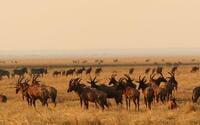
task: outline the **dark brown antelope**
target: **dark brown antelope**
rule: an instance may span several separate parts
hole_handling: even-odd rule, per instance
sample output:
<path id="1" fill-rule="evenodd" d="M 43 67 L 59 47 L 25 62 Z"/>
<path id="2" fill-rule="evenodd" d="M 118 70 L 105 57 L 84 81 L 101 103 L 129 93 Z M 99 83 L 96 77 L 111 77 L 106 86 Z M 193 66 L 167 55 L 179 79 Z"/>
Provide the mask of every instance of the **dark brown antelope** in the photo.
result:
<path id="1" fill-rule="evenodd" d="M 195 66 L 193 68 L 192 66 L 191 73 L 195 73 L 195 72 L 199 71 L 199 67 Z"/>
<path id="2" fill-rule="evenodd" d="M 5 103 L 7 102 L 7 97 L 5 95 L 1 94 L 0 95 L 0 102 Z"/>
<path id="3" fill-rule="evenodd" d="M 81 68 L 76 70 L 76 75 L 81 75 L 79 74 L 83 75 L 82 74 L 85 69 L 84 67 Z"/>
<path id="4" fill-rule="evenodd" d="M 72 75 L 73 77 L 73 75 L 76 70 L 75 67 L 74 69 L 70 69 L 66 71 L 66 76 Z"/>
<path id="5" fill-rule="evenodd" d="M 53 77 L 61 76 L 62 74 L 62 72 L 60 71 L 54 71 L 53 73 Z"/>
<path id="6" fill-rule="evenodd" d="M 97 105 L 98 103 L 101 107 L 103 111 L 106 105 L 107 109 L 109 106 L 107 101 L 107 97 L 106 93 L 103 92 L 96 89 L 90 88 L 91 87 L 86 87 L 81 84 L 80 85 L 80 80 L 82 79 L 71 79 L 69 85 L 68 90 L 66 91 L 70 92 L 74 91 L 79 95 L 81 104 L 82 106 L 82 100 L 84 103 L 87 110 L 89 107 L 89 102 L 91 102 L 95 103 L 96 107 L 98 107 Z"/>
<path id="7" fill-rule="evenodd" d="M 118 105 L 120 104 L 118 103 L 123 104 L 122 101 L 123 97 L 122 99 L 122 91 L 117 89 L 115 86 L 113 86 L 99 85 L 95 84 L 99 82 L 97 81 L 96 80 L 96 76 L 93 80 L 91 77 L 89 82 L 88 80 L 89 85 L 90 83 L 92 88 L 96 88 L 98 90 L 105 92 L 107 94 L 107 98 L 114 98 L 117 105 Z"/>

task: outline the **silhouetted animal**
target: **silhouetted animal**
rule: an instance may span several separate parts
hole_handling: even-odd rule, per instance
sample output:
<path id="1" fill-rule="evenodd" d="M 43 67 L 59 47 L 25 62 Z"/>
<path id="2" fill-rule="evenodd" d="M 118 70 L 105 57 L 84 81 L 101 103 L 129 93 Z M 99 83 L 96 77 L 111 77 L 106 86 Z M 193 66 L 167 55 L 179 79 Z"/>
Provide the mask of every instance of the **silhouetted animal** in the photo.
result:
<path id="1" fill-rule="evenodd" d="M 76 70 L 76 75 L 77 75 L 81 74 L 82 76 L 82 74 L 85 69 L 84 67 L 81 68 Z"/>
<path id="2" fill-rule="evenodd" d="M 25 67 L 19 67 L 21 68 L 14 69 L 13 72 L 13 76 L 19 75 L 17 76 L 22 76 L 26 73 L 28 73 L 28 69 Z"/>
<path id="3" fill-rule="evenodd" d="M 2 77 L 7 76 L 5 77 L 10 78 L 10 72 L 6 70 L 0 69 L 0 79 L 1 81 Z"/>
<path id="4" fill-rule="evenodd" d="M 62 74 L 62 72 L 60 71 L 54 71 L 53 73 L 53 77 L 61 76 Z"/>
<path id="5" fill-rule="evenodd" d="M 43 77 L 43 75 L 48 73 L 46 68 L 32 68 L 31 71 L 31 75 L 42 75 Z"/>
<path id="6" fill-rule="evenodd" d="M 73 75 L 76 70 L 75 67 L 74 69 L 70 69 L 66 71 L 66 76 L 71 75 Z"/>

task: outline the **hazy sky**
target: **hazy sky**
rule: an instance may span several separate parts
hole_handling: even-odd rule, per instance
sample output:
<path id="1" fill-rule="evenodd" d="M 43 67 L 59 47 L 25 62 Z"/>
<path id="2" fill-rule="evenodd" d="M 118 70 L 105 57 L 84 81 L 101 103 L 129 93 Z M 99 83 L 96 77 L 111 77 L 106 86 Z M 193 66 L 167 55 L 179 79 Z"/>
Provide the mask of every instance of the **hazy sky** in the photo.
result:
<path id="1" fill-rule="evenodd" d="M 98 50 L 111 48 L 116 50 L 121 49 L 144 48 L 200 48 L 200 0 L 0 0 L 0 50 L 12 51 L 17 50 L 93 50 L 98 49 Z"/>

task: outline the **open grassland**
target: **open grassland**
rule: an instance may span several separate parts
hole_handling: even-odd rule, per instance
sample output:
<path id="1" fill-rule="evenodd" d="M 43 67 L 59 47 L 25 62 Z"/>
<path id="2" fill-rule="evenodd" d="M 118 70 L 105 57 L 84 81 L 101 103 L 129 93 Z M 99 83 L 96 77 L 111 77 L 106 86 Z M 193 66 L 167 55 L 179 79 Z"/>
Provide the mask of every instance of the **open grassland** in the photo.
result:
<path id="1" fill-rule="evenodd" d="M 70 79 L 76 77 L 76 75 L 67 77 L 63 76 L 59 76 L 55 78 L 52 76 L 53 70 L 63 70 L 56 68 L 52 68 L 49 70 L 49 74 L 39 79 L 44 83 L 53 86 L 58 90 L 57 106 L 55 109 L 52 103 L 48 103 L 50 104 L 49 108 L 45 107 L 42 107 L 39 101 L 37 103 L 37 108 L 32 108 L 27 106 L 27 102 L 22 100 L 21 94 L 16 95 L 14 87 L 18 77 L 9 79 L 5 78 L 0 81 L 0 93 L 5 94 L 8 98 L 8 103 L 0 103 L 0 125 L 45 125 L 43 124 L 54 125 L 56 124 L 61 125 L 126 125 L 168 125 L 200 125 L 200 103 L 195 104 L 191 103 L 192 89 L 200 84 L 200 73 L 190 73 L 191 66 L 180 66 L 176 74 L 176 77 L 179 84 L 178 91 L 175 93 L 179 107 L 174 110 L 168 110 L 167 104 L 154 104 L 152 109 L 150 112 L 144 105 L 143 96 L 141 93 L 140 111 L 135 111 L 133 103 L 131 101 L 131 110 L 127 111 L 125 107 L 125 100 L 123 106 L 117 106 L 113 100 L 109 100 L 112 105 L 110 108 L 103 111 L 95 108 L 94 104 L 90 103 L 89 111 L 84 109 L 80 107 L 79 100 L 78 96 L 74 93 L 67 93 L 68 83 Z M 117 78 L 122 77 L 124 73 L 128 73 L 128 69 L 131 67 L 103 67 L 103 72 L 97 77 L 101 84 L 107 84 L 109 78 L 113 72 L 118 74 Z M 139 75 L 144 75 L 144 70 L 148 67 L 134 67 L 135 71 L 131 77 L 138 81 Z M 83 74 L 82 78 L 82 82 L 85 83 L 91 77 Z M 170 71 L 170 67 L 165 67 L 163 72 L 164 76 L 168 76 L 167 72 Z M 95 76 L 92 72 L 91 76 Z M 146 75 L 148 79 L 150 75 Z"/>

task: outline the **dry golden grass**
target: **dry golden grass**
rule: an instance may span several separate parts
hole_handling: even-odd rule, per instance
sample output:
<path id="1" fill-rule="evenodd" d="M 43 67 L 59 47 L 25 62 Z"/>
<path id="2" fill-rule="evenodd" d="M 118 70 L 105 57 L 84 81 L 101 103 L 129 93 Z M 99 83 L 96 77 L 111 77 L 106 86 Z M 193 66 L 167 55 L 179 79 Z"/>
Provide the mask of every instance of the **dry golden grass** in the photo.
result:
<path id="1" fill-rule="evenodd" d="M 51 125 L 89 125 L 146 125 L 144 124 L 152 125 L 200 125 L 200 105 L 191 103 L 192 89 L 196 86 L 200 84 L 200 73 L 190 73 L 191 66 L 189 67 L 180 67 L 177 73 L 177 79 L 179 83 L 178 91 L 176 94 L 177 101 L 179 108 L 172 110 L 168 110 L 167 104 L 154 104 L 151 112 L 144 106 L 143 97 L 141 95 L 140 107 L 140 111 L 134 111 L 134 106 L 132 102 L 131 107 L 131 111 L 126 111 L 125 105 L 117 107 L 113 100 L 109 100 L 113 106 L 109 109 L 104 111 L 96 109 L 94 105 L 90 104 L 89 110 L 81 109 L 79 102 L 79 99 L 75 93 L 67 93 L 68 82 L 71 77 L 61 77 L 53 78 L 51 73 L 55 70 L 61 70 L 59 69 L 51 69 L 49 74 L 41 79 L 44 83 L 48 84 L 57 88 L 58 92 L 58 99 L 57 97 L 58 104 L 55 109 L 51 103 L 49 107 L 50 108 L 42 107 L 39 101 L 37 104 L 37 108 L 35 109 L 27 106 L 26 101 L 22 101 L 21 94 L 16 95 L 14 87 L 17 78 L 13 79 L 5 79 L 0 82 L 0 92 L 8 96 L 8 102 L 4 104 L 0 102 L 0 125 L 42 125 L 46 124 Z M 104 72 L 98 77 L 101 83 L 105 83 L 108 81 L 108 77 L 112 74 L 113 71 L 117 71 L 119 77 L 128 72 L 128 67 L 113 67 L 108 68 L 103 68 Z M 139 75 L 144 75 L 144 69 L 147 67 L 135 67 L 135 71 L 132 77 L 137 80 Z M 84 82 L 90 78 L 85 75 L 82 76 L 83 82 Z M 170 70 L 166 66 L 164 69 L 164 75 L 167 76 L 166 72 Z M 150 77 L 147 75 L 148 79 Z"/>

